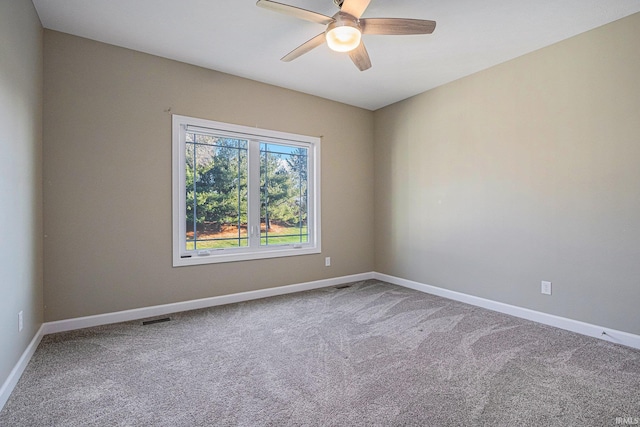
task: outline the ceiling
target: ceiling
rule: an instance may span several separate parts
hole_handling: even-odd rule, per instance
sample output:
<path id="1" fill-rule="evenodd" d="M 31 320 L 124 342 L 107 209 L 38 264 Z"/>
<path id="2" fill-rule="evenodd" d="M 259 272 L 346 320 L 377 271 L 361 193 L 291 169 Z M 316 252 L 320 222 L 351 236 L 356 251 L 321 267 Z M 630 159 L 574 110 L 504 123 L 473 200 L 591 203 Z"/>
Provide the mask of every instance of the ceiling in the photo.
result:
<path id="1" fill-rule="evenodd" d="M 436 31 L 430 35 L 391 36 L 363 35 L 373 66 L 364 72 L 359 71 L 345 53 L 335 53 L 324 44 L 290 63 L 280 62 L 280 58 L 307 40 L 323 31 L 323 26 L 256 7 L 254 0 L 33 0 L 43 27 L 216 70 L 368 109 L 374 110 L 640 11 L 640 0 L 438 0 L 372 0 L 363 17 L 393 17 L 437 20 Z M 278 0 L 285 3 L 331 16 L 338 10 L 331 0 Z"/>

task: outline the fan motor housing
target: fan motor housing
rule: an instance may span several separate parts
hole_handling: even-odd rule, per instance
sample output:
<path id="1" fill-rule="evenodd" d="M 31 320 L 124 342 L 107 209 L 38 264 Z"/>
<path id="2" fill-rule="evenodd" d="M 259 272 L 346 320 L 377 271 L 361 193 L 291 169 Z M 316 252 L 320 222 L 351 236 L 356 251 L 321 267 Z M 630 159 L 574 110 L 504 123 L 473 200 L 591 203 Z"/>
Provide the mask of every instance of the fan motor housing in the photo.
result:
<path id="1" fill-rule="evenodd" d="M 338 12 L 333 16 L 334 22 L 328 24 L 327 31 L 328 31 L 332 28 L 343 26 L 347 26 L 357 28 L 361 31 L 359 20 L 352 16 L 346 13 L 342 12 Z"/>

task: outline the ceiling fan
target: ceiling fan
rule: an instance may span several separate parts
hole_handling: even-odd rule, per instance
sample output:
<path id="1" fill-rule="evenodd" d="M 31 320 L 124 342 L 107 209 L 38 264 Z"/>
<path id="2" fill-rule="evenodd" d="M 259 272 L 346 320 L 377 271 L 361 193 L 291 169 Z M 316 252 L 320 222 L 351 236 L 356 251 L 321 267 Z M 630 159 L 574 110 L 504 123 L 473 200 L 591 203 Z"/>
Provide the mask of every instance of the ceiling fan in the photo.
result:
<path id="1" fill-rule="evenodd" d="M 435 30 L 436 21 L 416 19 L 388 18 L 360 18 L 372 0 L 333 0 L 340 9 L 336 14 L 331 17 L 311 11 L 269 0 L 258 0 L 256 5 L 267 9 L 316 23 L 326 25 L 326 30 L 301 45 L 283 57 L 282 61 L 288 62 L 299 57 L 326 42 L 331 49 L 340 52 L 348 52 L 351 59 L 360 71 L 368 70 L 371 66 L 371 62 L 364 44 L 361 40 L 362 34 L 387 35 L 399 35 L 430 34 Z"/>

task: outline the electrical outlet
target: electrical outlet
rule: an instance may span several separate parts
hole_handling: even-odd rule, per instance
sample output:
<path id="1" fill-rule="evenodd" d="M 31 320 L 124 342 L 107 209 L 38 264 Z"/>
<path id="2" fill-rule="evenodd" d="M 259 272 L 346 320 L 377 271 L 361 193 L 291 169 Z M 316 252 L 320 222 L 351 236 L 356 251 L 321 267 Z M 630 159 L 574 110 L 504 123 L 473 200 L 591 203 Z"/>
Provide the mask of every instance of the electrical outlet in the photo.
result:
<path id="1" fill-rule="evenodd" d="M 18 330 L 19 332 L 23 330 L 23 311 L 20 311 L 18 314 Z"/>
<path id="2" fill-rule="evenodd" d="M 547 295 L 551 295 L 552 293 L 552 283 L 548 281 L 542 281 L 541 284 L 541 293 Z"/>
<path id="3" fill-rule="evenodd" d="M 331 257 L 326 257 L 325 260 L 325 266 L 327 267 L 331 266 Z"/>

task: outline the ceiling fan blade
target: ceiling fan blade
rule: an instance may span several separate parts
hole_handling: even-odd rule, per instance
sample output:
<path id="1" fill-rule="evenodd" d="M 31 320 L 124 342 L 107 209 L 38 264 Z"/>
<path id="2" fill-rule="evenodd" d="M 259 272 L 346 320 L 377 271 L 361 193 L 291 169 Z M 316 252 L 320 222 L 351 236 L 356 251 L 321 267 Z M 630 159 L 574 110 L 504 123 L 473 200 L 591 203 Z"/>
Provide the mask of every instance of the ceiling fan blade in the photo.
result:
<path id="1" fill-rule="evenodd" d="M 386 35 L 401 35 L 424 34 L 431 34 L 435 29 L 436 25 L 435 21 L 415 19 L 389 18 L 366 18 L 359 21 L 363 34 Z"/>
<path id="2" fill-rule="evenodd" d="M 353 16 L 356 18 L 360 18 L 368 6 L 371 0 L 344 0 L 344 1 L 341 7 L 341 11 L 348 14 Z"/>
<path id="3" fill-rule="evenodd" d="M 289 62 L 299 57 L 308 52 L 321 45 L 325 42 L 325 33 L 323 32 L 314 37 L 301 45 L 280 59 L 285 62 Z"/>
<path id="4" fill-rule="evenodd" d="M 256 5 L 270 10 L 288 15 L 301 19 L 325 25 L 334 21 L 334 18 L 326 16 L 321 14 L 296 7 L 272 1 L 268 0 L 258 0 Z"/>
<path id="5" fill-rule="evenodd" d="M 369 56 L 362 40 L 358 47 L 353 50 L 348 52 L 349 56 L 353 62 L 360 71 L 364 71 L 371 68 L 371 64 Z"/>

